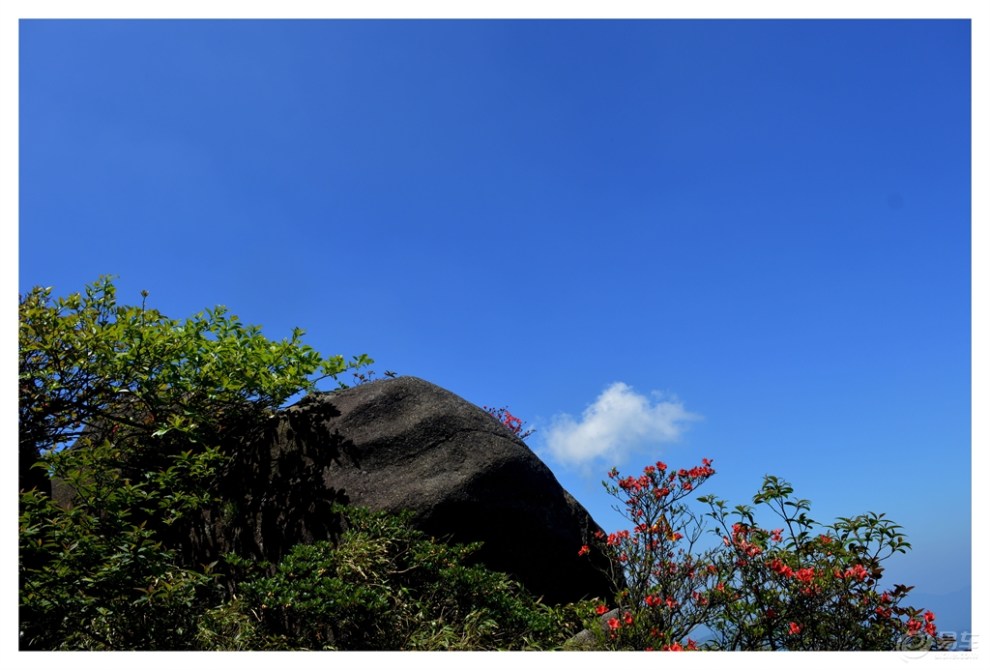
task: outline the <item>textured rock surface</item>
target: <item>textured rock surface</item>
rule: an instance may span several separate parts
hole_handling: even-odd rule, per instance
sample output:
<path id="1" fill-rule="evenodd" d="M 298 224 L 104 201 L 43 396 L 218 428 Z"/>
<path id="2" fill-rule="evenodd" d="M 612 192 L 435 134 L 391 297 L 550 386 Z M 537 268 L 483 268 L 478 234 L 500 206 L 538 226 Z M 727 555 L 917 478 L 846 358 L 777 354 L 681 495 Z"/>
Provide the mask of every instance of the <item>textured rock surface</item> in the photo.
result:
<path id="1" fill-rule="evenodd" d="M 562 488 L 548 468 L 522 441 L 481 409 L 442 388 L 412 376 L 369 383 L 341 391 L 310 395 L 283 413 L 256 447 L 246 450 L 237 464 L 236 489 L 227 495 L 241 501 L 230 512 L 219 544 L 276 559 L 294 543 L 333 535 L 329 505 L 334 500 L 381 510 L 413 509 L 417 527 L 439 538 L 457 542 L 484 541 L 478 558 L 489 567 L 512 574 L 548 602 L 570 602 L 585 596 L 606 596 L 611 588 L 601 572 L 576 553 L 598 527 L 584 508 Z M 239 537 L 231 544 L 230 532 Z"/>

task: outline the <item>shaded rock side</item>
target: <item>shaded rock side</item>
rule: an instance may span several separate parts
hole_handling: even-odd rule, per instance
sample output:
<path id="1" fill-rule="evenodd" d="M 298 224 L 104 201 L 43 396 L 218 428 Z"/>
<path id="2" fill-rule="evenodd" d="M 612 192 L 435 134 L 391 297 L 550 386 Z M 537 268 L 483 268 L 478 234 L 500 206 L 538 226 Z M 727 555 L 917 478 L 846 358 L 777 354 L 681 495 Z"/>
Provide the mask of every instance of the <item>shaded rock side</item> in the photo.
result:
<path id="1" fill-rule="evenodd" d="M 583 597 L 608 597 L 612 588 L 600 569 L 605 559 L 600 555 L 577 557 L 578 550 L 598 527 L 586 510 L 563 489 L 549 469 L 519 438 L 480 408 L 431 383 L 412 377 L 399 377 L 328 393 L 312 394 L 282 413 L 263 442 L 241 461 L 243 492 L 248 497 L 241 509 L 250 514 L 241 530 L 252 537 L 258 554 L 275 559 L 295 543 L 332 535 L 332 528 L 319 526 L 332 500 L 383 511 L 413 510 L 415 526 L 435 537 L 450 542 L 484 542 L 477 558 L 490 568 L 509 573 L 549 603 L 573 602 Z"/>

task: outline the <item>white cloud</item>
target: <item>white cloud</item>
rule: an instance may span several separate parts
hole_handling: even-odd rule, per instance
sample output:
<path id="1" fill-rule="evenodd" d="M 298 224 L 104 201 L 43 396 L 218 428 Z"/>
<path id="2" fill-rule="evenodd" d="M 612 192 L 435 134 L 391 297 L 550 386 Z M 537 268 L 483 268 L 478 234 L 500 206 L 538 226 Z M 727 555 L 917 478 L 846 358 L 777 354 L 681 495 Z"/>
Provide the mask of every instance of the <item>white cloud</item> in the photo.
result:
<path id="1" fill-rule="evenodd" d="M 687 411 L 676 398 L 667 398 L 654 391 L 653 400 L 637 393 L 625 383 L 616 382 L 603 391 L 593 403 L 584 410 L 580 421 L 567 414 L 555 416 L 547 430 L 545 440 L 548 451 L 557 462 L 568 465 L 587 465 L 596 460 L 607 460 L 609 465 L 619 464 L 633 453 L 654 447 L 661 442 L 673 442 L 680 438 L 687 422 L 701 418 Z"/>

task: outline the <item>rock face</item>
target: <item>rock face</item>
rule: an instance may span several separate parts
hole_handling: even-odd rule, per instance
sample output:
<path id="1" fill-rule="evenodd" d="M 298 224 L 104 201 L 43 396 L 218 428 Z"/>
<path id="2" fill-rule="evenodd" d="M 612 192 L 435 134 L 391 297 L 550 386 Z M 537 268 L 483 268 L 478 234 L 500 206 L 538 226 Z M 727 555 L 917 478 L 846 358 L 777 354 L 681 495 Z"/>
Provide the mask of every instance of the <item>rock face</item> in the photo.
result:
<path id="1" fill-rule="evenodd" d="M 490 568 L 509 573 L 549 603 L 571 602 L 586 596 L 608 596 L 611 586 L 599 569 L 603 556 L 577 557 L 578 550 L 598 527 L 584 508 L 562 488 L 548 468 L 519 438 L 480 408 L 435 385 L 410 376 L 368 383 L 342 391 L 312 394 L 283 412 L 255 448 L 247 450 L 236 466 L 244 471 L 232 479 L 239 484 L 229 497 L 242 501 L 230 512 L 219 548 L 250 549 L 273 560 L 294 544 L 333 535 L 328 508 L 334 500 L 382 511 L 413 510 L 415 526 L 435 537 L 454 542 L 484 542 L 477 558 Z M 237 517 L 236 529 L 228 522 Z"/>

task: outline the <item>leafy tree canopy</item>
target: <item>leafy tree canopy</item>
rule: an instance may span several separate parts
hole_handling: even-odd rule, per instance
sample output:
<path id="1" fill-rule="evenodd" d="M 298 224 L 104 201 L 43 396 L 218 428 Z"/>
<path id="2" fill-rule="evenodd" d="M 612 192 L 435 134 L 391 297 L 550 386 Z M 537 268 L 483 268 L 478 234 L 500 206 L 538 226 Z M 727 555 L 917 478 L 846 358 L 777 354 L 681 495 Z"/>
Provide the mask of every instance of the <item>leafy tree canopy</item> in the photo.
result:
<path id="1" fill-rule="evenodd" d="M 288 339 L 269 341 L 257 326 L 247 326 L 223 307 L 209 309 L 183 321 L 173 320 L 146 306 L 118 305 L 113 279 L 104 276 L 80 293 L 53 299 L 51 288 L 35 288 L 20 299 L 19 357 L 20 459 L 20 488 L 46 487 L 44 472 L 32 471 L 39 457 L 71 444 L 86 432 L 112 433 L 117 443 L 125 440 L 145 446 L 165 436 L 188 445 L 211 446 L 234 428 L 243 430 L 272 412 L 297 393 L 312 390 L 318 382 L 373 362 L 364 354 L 347 361 L 343 356 L 324 357 L 302 341 L 303 331 L 296 328 Z"/>

